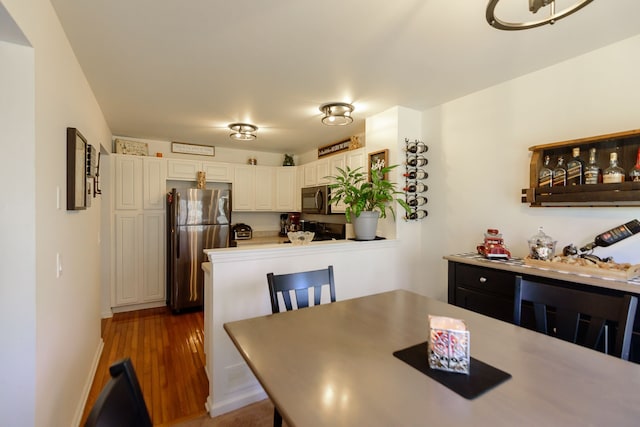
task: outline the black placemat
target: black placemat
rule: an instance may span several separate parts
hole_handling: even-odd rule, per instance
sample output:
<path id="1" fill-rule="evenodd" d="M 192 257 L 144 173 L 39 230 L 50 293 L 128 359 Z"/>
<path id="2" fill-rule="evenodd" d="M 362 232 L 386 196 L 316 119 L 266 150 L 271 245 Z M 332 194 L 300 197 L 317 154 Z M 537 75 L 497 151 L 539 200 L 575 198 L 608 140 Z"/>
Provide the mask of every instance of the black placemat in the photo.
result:
<path id="1" fill-rule="evenodd" d="M 425 342 L 394 352 L 393 355 L 416 369 L 462 396 L 468 399 L 473 399 L 510 378 L 511 374 L 505 372 L 472 357 L 470 359 L 470 375 L 456 373 L 433 369 L 429 367 L 427 351 L 429 343 Z"/>

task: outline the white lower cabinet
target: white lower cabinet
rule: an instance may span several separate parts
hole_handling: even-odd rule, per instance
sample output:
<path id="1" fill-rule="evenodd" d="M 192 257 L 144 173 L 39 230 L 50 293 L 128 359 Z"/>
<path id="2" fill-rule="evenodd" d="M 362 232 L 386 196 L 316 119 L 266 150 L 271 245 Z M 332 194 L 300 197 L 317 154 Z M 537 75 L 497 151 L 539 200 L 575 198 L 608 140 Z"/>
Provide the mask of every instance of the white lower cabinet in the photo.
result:
<path id="1" fill-rule="evenodd" d="M 163 303 L 165 299 L 165 244 L 164 240 L 165 222 L 165 212 L 144 213 L 138 210 L 138 212 L 115 213 L 115 264 L 113 306 L 118 307 L 149 303 Z"/>
<path id="2" fill-rule="evenodd" d="M 114 300 L 112 305 L 117 306 L 139 303 L 141 299 L 140 285 L 142 273 L 141 250 L 143 230 L 142 229 L 142 214 L 135 212 L 133 213 L 119 213 L 115 215 L 115 291 Z"/>

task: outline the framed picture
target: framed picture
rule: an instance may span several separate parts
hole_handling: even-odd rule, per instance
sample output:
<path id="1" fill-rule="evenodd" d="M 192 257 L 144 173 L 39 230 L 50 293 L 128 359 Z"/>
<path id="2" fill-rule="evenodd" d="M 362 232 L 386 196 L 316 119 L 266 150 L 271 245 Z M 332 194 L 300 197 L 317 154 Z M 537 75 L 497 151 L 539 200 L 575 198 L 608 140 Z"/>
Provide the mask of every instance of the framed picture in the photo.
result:
<path id="1" fill-rule="evenodd" d="M 368 158 L 368 163 L 369 181 L 371 181 L 371 175 L 370 171 L 373 169 L 378 170 L 383 168 L 389 166 L 388 159 L 388 149 L 378 151 L 369 153 Z M 384 179 L 388 179 L 388 174 L 384 174 Z"/>
<path id="2" fill-rule="evenodd" d="M 79 210 L 86 209 L 86 187 L 87 183 L 86 178 L 86 150 L 87 144 L 86 140 L 76 128 L 67 128 L 67 210 Z"/>
<path id="3" fill-rule="evenodd" d="M 211 156 L 215 156 L 215 147 L 211 146 L 201 145 L 188 143 L 178 142 L 171 142 L 171 151 L 174 153 L 192 154 L 197 155 Z"/>

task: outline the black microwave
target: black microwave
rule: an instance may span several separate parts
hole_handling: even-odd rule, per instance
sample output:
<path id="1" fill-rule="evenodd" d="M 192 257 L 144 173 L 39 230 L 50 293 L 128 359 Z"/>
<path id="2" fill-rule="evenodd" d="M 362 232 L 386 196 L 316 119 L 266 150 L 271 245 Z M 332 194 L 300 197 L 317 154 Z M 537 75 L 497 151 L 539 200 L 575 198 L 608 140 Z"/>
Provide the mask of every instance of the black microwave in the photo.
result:
<path id="1" fill-rule="evenodd" d="M 331 210 L 329 202 L 330 188 L 326 185 L 320 186 L 302 188 L 301 193 L 301 201 L 302 213 L 315 214 L 330 214 Z"/>

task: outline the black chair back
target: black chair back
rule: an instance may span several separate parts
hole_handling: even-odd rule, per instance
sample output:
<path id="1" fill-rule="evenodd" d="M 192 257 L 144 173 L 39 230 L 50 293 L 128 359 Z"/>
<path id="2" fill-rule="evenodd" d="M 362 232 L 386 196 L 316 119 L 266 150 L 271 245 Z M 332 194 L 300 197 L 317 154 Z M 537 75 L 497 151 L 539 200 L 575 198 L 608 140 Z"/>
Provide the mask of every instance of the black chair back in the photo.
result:
<path id="1" fill-rule="evenodd" d="M 85 427 L 151 427 L 152 423 L 130 358 L 124 358 L 111 365 L 109 370 L 112 377 L 101 392 L 86 421 Z"/>
<path id="2" fill-rule="evenodd" d="M 322 289 L 324 285 L 329 287 L 330 301 L 336 302 L 333 268 L 330 264 L 326 269 L 278 275 L 271 273 L 267 274 L 268 285 L 271 303 L 272 313 L 280 313 L 280 308 L 278 294 L 282 295 L 286 311 L 294 310 L 291 291 L 294 291 L 297 309 L 309 307 L 309 300 L 310 290 L 314 289 L 314 305 L 321 304 Z M 282 426 L 282 417 L 275 405 L 274 410 L 273 426 L 278 427 Z"/>
<path id="3" fill-rule="evenodd" d="M 328 266 L 328 268 L 319 270 L 277 275 L 270 273 L 267 274 L 267 278 L 271 302 L 272 313 L 276 313 L 281 312 L 277 294 L 281 294 L 287 311 L 292 310 L 293 306 L 291 295 L 291 291 L 295 291 L 295 301 L 298 308 L 305 308 L 309 306 L 309 297 L 311 288 L 314 288 L 314 305 L 319 305 L 321 302 L 322 287 L 328 285 L 331 303 L 336 301 L 333 268 L 333 266 Z"/>
<path id="4" fill-rule="evenodd" d="M 514 324 L 521 325 L 522 318 L 522 301 L 532 302 L 536 331 L 607 353 L 628 360 L 633 326 L 637 308 L 637 297 L 628 295 L 618 296 L 604 295 L 533 282 L 517 276 L 516 280 L 514 304 Z"/>

